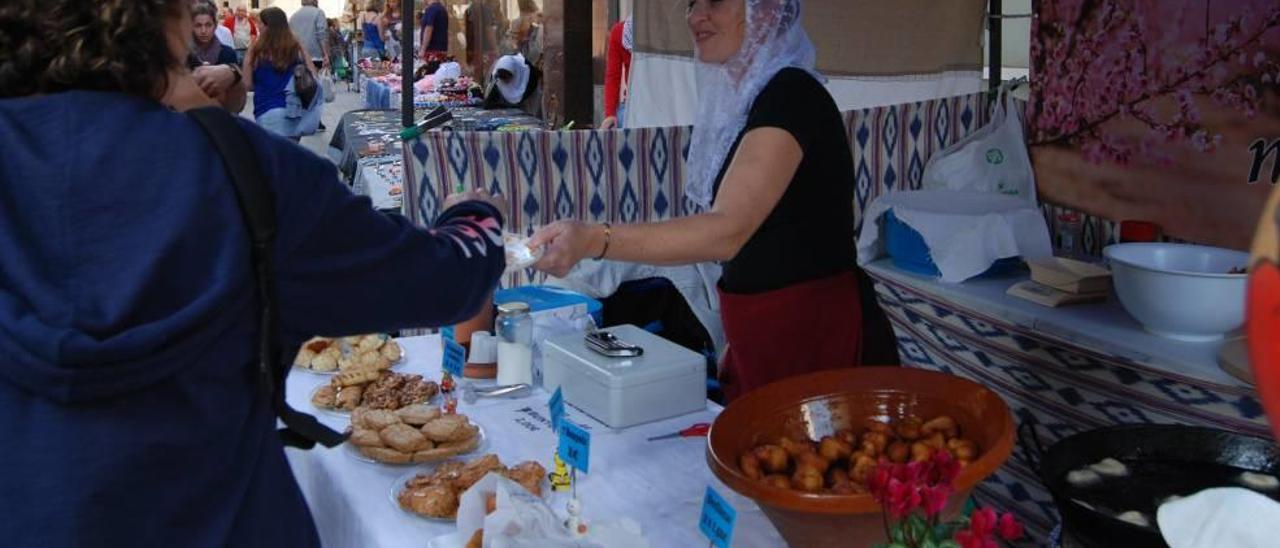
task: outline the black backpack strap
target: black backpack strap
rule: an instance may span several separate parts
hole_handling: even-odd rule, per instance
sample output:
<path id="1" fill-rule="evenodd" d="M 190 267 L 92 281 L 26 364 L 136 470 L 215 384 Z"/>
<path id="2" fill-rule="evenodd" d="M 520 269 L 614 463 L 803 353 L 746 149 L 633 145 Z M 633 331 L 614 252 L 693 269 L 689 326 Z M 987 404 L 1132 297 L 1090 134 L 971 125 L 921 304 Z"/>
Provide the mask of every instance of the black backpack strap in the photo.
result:
<path id="1" fill-rule="evenodd" d="M 345 442 L 345 436 L 327 427 L 310 415 L 298 412 L 287 404 L 285 396 L 285 381 L 290 369 L 283 359 L 279 343 L 277 299 L 273 255 L 277 224 L 275 198 L 263 174 L 257 157 L 247 137 L 231 114 L 219 108 L 203 108 L 187 112 L 208 136 L 218 150 L 236 190 L 237 200 L 252 240 L 252 260 L 260 306 L 259 374 L 261 386 L 285 427 L 280 434 L 285 445 L 309 449 L 319 442 L 328 448 Z"/>

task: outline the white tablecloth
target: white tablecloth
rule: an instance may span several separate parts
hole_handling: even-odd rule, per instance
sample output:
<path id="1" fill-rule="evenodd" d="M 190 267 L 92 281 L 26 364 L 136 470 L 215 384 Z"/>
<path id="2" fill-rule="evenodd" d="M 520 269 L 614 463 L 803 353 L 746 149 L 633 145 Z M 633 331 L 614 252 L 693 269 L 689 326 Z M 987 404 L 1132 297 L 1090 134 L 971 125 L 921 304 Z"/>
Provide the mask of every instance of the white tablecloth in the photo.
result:
<path id="1" fill-rule="evenodd" d="M 712 485 L 736 508 L 738 515 L 733 545 L 737 547 L 785 546 L 780 536 L 754 503 L 733 493 L 713 477 L 706 463 L 704 438 L 686 438 L 648 442 L 645 438 L 674 432 L 697 422 L 711 422 L 721 408 L 710 402 L 707 411 L 621 430 L 612 430 L 569 406 L 566 418 L 587 427 L 592 435 L 590 475 L 579 474 L 579 495 L 586 520 L 628 517 L 640 523 L 652 547 L 705 546 L 707 542 L 698 531 L 698 520 L 705 486 Z M 307 451 L 287 450 L 288 459 L 310 507 L 325 547 L 425 547 L 430 539 L 453 532 L 454 525 L 429 521 L 401 512 L 390 495 L 396 480 L 415 469 L 359 461 L 344 447 Z M 550 470 L 556 438 L 550 431 L 546 392 L 539 390 L 529 397 L 515 400 L 481 400 L 472 406 L 460 401 L 459 410 L 486 429 L 488 441 L 485 451 L 497 454 L 508 466 L 527 460 L 537 460 Z M 438 335 L 400 339 L 407 359 L 395 371 L 417 373 L 438 380 L 442 355 Z M 295 370 L 288 380 L 288 402 L 297 409 L 315 413 L 327 425 L 342 430 L 350 421 L 344 416 L 317 412 L 308 401 L 314 388 L 329 381 L 329 377 Z M 563 516 L 568 494 L 557 492 L 551 505 Z"/>

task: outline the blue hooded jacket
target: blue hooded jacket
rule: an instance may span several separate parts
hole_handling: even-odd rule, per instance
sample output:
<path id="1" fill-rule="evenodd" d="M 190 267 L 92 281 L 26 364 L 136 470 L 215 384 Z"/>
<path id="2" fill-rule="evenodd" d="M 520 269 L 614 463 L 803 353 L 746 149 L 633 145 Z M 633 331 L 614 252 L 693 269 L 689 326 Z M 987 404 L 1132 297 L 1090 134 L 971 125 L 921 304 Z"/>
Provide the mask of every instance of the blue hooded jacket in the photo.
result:
<path id="1" fill-rule="evenodd" d="M 0 101 L 0 409 L 0 540 L 22 546 L 318 546 L 315 529 L 275 432 L 275 417 L 255 381 L 257 317 L 247 231 L 221 158 L 193 120 L 147 99 L 114 93 L 70 92 Z M 279 231 L 275 248 L 281 325 L 287 350 L 314 334 L 335 336 L 452 324 L 475 314 L 505 268 L 499 212 L 487 204 L 468 201 L 445 212 L 431 231 L 415 228 L 403 217 L 375 212 L 367 198 L 351 195 L 332 164 L 241 119 L 276 195 Z"/>

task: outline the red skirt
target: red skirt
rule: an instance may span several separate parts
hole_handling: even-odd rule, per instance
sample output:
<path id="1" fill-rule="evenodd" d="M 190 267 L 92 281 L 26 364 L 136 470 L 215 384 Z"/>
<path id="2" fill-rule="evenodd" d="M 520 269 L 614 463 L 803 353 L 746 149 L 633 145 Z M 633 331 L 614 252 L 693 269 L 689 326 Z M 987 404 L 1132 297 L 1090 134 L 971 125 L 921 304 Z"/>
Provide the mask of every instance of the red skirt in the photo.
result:
<path id="1" fill-rule="evenodd" d="M 863 323 L 857 275 L 851 271 L 827 278 L 807 282 L 760 294 L 742 295 L 719 291 L 722 321 L 728 345 L 721 367 L 720 379 L 727 402 L 766 384 L 792 376 L 823 370 L 856 366 L 861 362 Z"/>

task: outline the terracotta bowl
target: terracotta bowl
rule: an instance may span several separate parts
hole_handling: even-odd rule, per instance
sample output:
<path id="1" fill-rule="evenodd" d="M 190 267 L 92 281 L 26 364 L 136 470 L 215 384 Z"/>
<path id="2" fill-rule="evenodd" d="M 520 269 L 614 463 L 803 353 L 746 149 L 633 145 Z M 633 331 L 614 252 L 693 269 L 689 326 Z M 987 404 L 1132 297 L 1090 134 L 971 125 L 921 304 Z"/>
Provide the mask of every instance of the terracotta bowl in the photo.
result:
<path id="1" fill-rule="evenodd" d="M 956 490 L 945 512 L 952 514 L 959 511 L 972 488 L 999 468 L 1011 454 L 1016 428 L 1007 405 L 996 393 L 980 385 L 956 376 L 915 369 L 895 367 L 862 367 L 813 373 L 773 383 L 737 399 L 718 416 L 708 435 L 707 461 L 714 474 L 730 488 L 758 504 L 790 546 L 865 546 L 885 540 L 880 509 L 871 495 L 814 494 L 772 487 L 742 475 L 736 461 L 745 450 L 784 436 L 807 436 L 814 441 L 845 427 L 861 431 L 860 426 L 867 417 L 891 421 L 911 415 L 925 420 L 940 415 L 950 415 L 959 423 L 962 436 L 977 443 L 982 455 L 962 471 L 954 484 Z"/>

